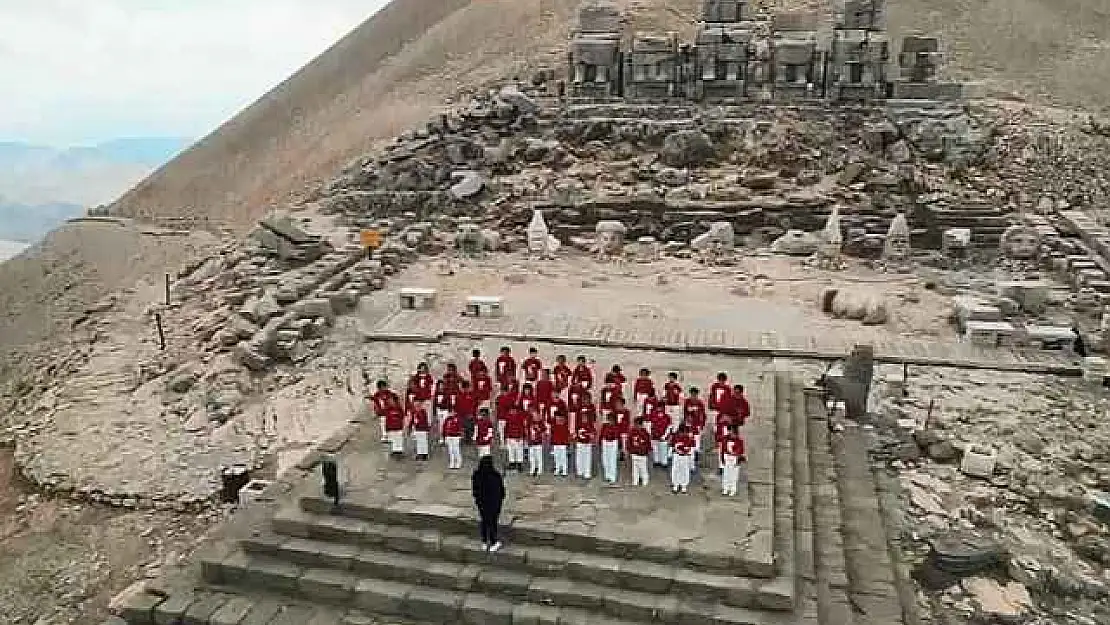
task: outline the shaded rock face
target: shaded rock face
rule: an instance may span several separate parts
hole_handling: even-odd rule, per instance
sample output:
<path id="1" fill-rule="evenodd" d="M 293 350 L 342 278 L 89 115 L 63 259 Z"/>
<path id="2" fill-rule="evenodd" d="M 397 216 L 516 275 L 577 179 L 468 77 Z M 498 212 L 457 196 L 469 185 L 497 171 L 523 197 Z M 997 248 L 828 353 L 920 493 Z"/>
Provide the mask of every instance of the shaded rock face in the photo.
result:
<path id="1" fill-rule="evenodd" d="M 819 248 L 821 244 L 820 238 L 816 235 L 799 230 L 789 230 L 779 238 L 772 243 L 771 248 L 774 253 L 796 256 L 807 256 L 816 252 Z"/>
<path id="2" fill-rule="evenodd" d="M 663 163 L 671 167 L 687 167 L 704 165 L 715 156 L 715 149 L 712 140 L 706 133 L 696 130 L 685 130 L 672 133 L 665 138 L 660 157 Z"/>

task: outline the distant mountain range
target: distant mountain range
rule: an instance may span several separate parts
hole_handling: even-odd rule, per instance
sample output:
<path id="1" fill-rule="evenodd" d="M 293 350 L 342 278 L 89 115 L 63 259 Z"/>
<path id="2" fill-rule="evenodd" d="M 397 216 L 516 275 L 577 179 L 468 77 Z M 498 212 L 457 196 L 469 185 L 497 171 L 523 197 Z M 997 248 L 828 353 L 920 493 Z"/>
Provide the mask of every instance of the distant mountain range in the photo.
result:
<path id="1" fill-rule="evenodd" d="M 84 213 L 87 207 L 111 202 L 190 144 L 189 139 L 161 137 L 138 137 L 117 139 L 92 146 L 58 148 L 14 142 L 0 142 L 0 239 L 28 242 L 34 241 L 67 219 Z"/>

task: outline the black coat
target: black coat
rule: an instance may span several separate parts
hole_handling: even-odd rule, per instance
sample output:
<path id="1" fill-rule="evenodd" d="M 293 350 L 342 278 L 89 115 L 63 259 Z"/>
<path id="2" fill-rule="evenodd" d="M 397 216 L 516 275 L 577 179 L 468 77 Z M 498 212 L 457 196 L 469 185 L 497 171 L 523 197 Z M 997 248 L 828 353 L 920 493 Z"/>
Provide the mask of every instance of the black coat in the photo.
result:
<path id="1" fill-rule="evenodd" d="M 475 503 L 479 510 L 485 513 L 496 513 L 500 511 L 506 493 L 503 478 L 493 465 L 492 460 L 487 456 L 482 459 L 477 470 L 472 474 L 472 493 Z"/>

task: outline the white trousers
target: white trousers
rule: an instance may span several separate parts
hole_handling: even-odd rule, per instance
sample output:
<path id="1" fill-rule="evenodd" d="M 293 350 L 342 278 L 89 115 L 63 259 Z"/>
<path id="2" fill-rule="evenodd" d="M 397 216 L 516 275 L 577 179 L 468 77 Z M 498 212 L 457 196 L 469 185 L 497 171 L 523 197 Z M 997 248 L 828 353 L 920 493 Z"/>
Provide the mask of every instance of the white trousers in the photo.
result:
<path id="1" fill-rule="evenodd" d="M 530 474 L 538 476 L 543 472 L 543 445 L 530 445 L 529 447 L 528 456 L 530 468 Z"/>
<path id="2" fill-rule="evenodd" d="M 690 455 L 675 454 L 672 458 L 671 467 L 671 476 L 672 486 L 676 488 L 685 489 L 689 486 L 692 460 Z"/>
<path id="3" fill-rule="evenodd" d="M 617 482 L 618 468 L 618 461 L 619 441 L 602 441 L 601 447 L 602 453 L 602 461 L 603 475 L 605 480 L 611 483 Z"/>
<path id="4" fill-rule="evenodd" d="M 404 453 L 404 432 L 400 430 L 396 431 L 391 431 L 386 433 L 390 443 L 391 453 Z"/>
<path id="5" fill-rule="evenodd" d="M 635 414 L 637 416 L 643 415 L 644 411 L 644 405 L 648 396 L 647 394 L 641 393 L 637 393 L 634 398 L 635 407 L 636 411 Z"/>
<path id="6" fill-rule="evenodd" d="M 432 424 L 432 432 L 439 432 L 443 422 L 446 420 L 449 415 L 449 410 L 445 409 L 436 409 L 435 420 Z"/>
<path id="7" fill-rule="evenodd" d="M 385 416 L 379 416 L 379 423 L 381 431 L 381 439 L 383 443 L 389 440 L 388 434 L 386 428 L 386 421 Z"/>
<path id="8" fill-rule="evenodd" d="M 632 455 L 633 485 L 640 486 L 648 486 L 650 475 L 647 456 L 638 456 Z"/>
<path id="9" fill-rule="evenodd" d="M 592 478 L 592 445 L 586 444 L 575 444 L 576 462 L 576 474 L 580 477 L 587 479 Z"/>
<path id="10" fill-rule="evenodd" d="M 725 455 L 724 459 L 722 483 L 722 494 L 730 496 L 736 495 L 740 476 L 740 464 L 737 456 L 729 455 Z"/>
<path id="11" fill-rule="evenodd" d="M 667 441 L 663 440 L 652 440 L 653 461 L 657 464 L 666 464 L 669 456 L 669 445 Z"/>
<path id="12" fill-rule="evenodd" d="M 478 456 L 479 458 L 492 455 L 492 445 L 482 445 L 477 447 Z"/>
<path id="13" fill-rule="evenodd" d="M 496 422 L 496 433 L 498 439 L 504 441 L 504 436 L 505 420 L 498 419 Z"/>
<path id="14" fill-rule="evenodd" d="M 554 473 L 558 476 L 568 476 L 568 451 L 566 445 L 554 445 L 552 448 L 552 453 L 554 465 Z"/>
<path id="15" fill-rule="evenodd" d="M 429 433 L 425 431 L 414 431 L 412 434 L 415 450 L 415 454 L 421 456 L 425 456 L 429 454 Z"/>
<path id="16" fill-rule="evenodd" d="M 462 454 L 461 447 L 462 437 L 458 436 L 450 436 L 445 438 L 448 454 L 449 461 L 448 466 L 449 469 L 461 469 L 462 465 Z"/>
<path id="17" fill-rule="evenodd" d="M 508 461 L 511 463 L 522 463 L 524 460 L 524 445 L 522 439 L 509 439 L 506 441 L 506 445 L 508 452 Z"/>

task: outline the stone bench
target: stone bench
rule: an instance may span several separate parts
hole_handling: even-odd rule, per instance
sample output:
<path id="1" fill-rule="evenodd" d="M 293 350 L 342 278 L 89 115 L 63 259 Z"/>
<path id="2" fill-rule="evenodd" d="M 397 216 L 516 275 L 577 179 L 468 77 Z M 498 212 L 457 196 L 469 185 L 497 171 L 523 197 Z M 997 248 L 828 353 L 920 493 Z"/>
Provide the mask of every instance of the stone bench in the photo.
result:
<path id="1" fill-rule="evenodd" d="M 468 296 L 463 314 L 472 317 L 499 318 L 504 315 L 504 309 L 503 298 L 499 296 Z"/>
<path id="2" fill-rule="evenodd" d="M 406 287 L 399 290 L 400 307 L 405 310 L 429 310 L 435 308 L 437 295 L 437 290 L 429 288 L 420 288 Z"/>

